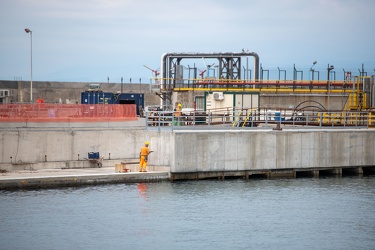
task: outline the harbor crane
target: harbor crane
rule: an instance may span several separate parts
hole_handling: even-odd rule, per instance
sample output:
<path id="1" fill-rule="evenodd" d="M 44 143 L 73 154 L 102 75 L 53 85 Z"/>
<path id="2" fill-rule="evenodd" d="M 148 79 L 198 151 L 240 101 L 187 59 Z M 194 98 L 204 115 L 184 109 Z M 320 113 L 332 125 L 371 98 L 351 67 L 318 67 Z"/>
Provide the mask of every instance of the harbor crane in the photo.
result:
<path id="1" fill-rule="evenodd" d="M 155 79 L 160 73 L 160 72 L 149 67 L 145 65 L 143 65 L 144 67 L 150 70 L 151 70 L 154 75 Z"/>

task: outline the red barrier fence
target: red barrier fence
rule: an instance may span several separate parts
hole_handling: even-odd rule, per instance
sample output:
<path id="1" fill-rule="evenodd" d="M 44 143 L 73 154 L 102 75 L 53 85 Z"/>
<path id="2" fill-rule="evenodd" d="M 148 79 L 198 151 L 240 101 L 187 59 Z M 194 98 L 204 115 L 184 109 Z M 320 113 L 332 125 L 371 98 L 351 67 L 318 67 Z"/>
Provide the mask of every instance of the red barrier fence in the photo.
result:
<path id="1" fill-rule="evenodd" d="M 0 104 L 0 122 L 22 122 L 26 121 L 31 122 L 89 122 L 112 121 L 133 121 L 138 119 L 136 113 L 136 104 L 52 104 L 38 103 L 36 104 Z"/>

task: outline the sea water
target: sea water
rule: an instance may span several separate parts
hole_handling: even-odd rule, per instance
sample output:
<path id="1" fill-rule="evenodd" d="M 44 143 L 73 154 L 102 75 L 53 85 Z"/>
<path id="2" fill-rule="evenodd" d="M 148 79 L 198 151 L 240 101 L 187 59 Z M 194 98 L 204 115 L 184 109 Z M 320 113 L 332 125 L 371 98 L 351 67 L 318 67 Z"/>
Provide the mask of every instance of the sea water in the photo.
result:
<path id="1" fill-rule="evenodd" d="M 0 191 L 0 249 L 238 249 L 375 249 L 375 176 L 365 177 L 277 179 L 193 181 L 104 185 L 75 188 L 48 189 L 29 191 Z"/>

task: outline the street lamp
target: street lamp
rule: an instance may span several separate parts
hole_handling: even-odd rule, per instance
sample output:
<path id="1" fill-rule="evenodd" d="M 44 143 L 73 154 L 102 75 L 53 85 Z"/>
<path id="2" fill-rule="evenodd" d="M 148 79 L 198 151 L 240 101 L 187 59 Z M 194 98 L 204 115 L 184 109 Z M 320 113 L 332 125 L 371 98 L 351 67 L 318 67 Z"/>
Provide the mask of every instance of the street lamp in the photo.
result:
<path id="1" fill-rule="evenodd" d="M 314 64 L 317 64 L 317 61 L 314 61 L 312 66 L 310 67 L 310 71 L 312 74 L 311 79 L 313 82 L 314 78 L 314 74 L 315 70 L 312 68 L 316 65 Z"/>
<path id="2" fill-rule="evenodd" d="M 123 77 L 121 77 L 121 95 L 123 92 Z"/>
<path id="3" fill-rule="evenodd" d="M 32 61 L 33 63 L 32 56 L 32 31 L 30 29 L 26 28 L 24 29 L 26 33 L 30 33 L 30 48 L 31 54 L 30 59 L 31 63 L 30 70 L 30 102 L 31 104 L 33 100 L 33 96 L 32 94 L 33 92 L 32 87 L 33 89 L 32 84 Z"/>
<path id="4" fill-rule="evenodd" d="M 327 90 L 329 90 L 330 78 L 330 71 L 334 69 L 334 66 L 333 65 L 329 65 L 328 63 L 327 74 L 328 72 L 327 79 Z"/>

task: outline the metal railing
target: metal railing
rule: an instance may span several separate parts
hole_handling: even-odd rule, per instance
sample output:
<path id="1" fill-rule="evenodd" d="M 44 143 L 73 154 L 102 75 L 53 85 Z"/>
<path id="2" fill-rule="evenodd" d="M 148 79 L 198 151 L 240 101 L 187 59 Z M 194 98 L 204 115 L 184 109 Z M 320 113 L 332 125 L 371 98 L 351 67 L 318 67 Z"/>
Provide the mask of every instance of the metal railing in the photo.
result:
<path id="1" fill-rule="evenodd" d="M 242 129 L 240 128 L 278 127 L 282 126 L 291 128 L 294 127 L 316 128 L 331 127 L 340 128 L 344 127 L 361 128 L 375 127 L 375 111 L 327 111 L 313 110 L 309 111 L 297 112 L 293 110 L 270 110 L 265 108 L 253 109 L 241 109 L 235 110 L 228 108 L 219 110 L 197 111 L 184 112 L 176 116 L 174 111 L 158 111 L 146 112 L 146 127 L 149 129 L 155 128 L 160 129 L 185 129 L 202 128 L 206 127 L 213 128 Z"/>

